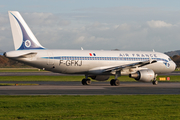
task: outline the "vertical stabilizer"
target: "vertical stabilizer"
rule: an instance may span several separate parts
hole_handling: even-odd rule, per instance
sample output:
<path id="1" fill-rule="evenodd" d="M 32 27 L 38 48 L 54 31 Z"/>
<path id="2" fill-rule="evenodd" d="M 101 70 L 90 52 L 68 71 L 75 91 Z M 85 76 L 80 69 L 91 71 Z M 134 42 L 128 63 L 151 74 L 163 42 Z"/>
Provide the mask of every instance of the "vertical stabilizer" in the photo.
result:
<path id="1" fill-rule="evenodd" d="M 15 11 L 8 11 L 10 22 L 13 38 L 15 50 L 19 50 L 36 49 L 44 49 L 44 48 L 38 41 L 26 23 L 22 17 L 19 12 Z"/>

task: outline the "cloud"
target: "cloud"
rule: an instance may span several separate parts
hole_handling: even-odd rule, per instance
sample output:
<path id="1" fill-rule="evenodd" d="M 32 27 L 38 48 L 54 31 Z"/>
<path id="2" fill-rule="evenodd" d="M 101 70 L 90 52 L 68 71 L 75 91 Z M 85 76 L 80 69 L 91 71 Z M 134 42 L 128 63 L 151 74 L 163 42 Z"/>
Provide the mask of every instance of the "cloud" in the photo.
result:
<path id="1" fill-rule="evenodd" d="M 54 26 L 52 27 L 57 26 L 66 26 L 70 24 L 71 22 L 68 20 L 63 19 L 60 15 L 58 15 L 50 13 L 38 13 L 34 12 L 36 13 L 26 13 L 22 14 L 22 15 L 26 22 L 27 22 L 31 25 L 32 23 L 33 27 L 35 25 L 42 26 L 42 27 L 46 26 L 50 27 L 48 26 Z"/>
<path id="2" fill-rule="evenodd" d="M 81 43 L 86 41 L 84 39 L 86 38 L 83 36 L 78 37 L 75 41 L 75 43 Z"/>
<path id="3" fill-rule="evenodd" d="M 157 21 L 151 20 L 152 21 L 147 21 L 147 23 L 150 27 L 155 28 L 169 27 L 172 27 L 173 25 L 169 23 L 163 22 L 165 21 L 159 21 L 161 20 Z"/>
<path id="4" fill-rule="evenodd" d="M 180 27 L 180 17 L 177 16 L 177 12 L 167 11 L 163 11 L 158 9 L 146 8 L 122 7 L 118 7 L 114 8 L 93 8 L 78 10 L 71 12 L 54 14 L 52 13 L 39 13 L 35 12 L 31 13 L 21 13 L 23 17 L 39 41 L 44 47 L 51 49 L 80 49 L 82 46 L 85 50 L 88 49 L 109 50 L 113 49 L 128 50 L 147 50 L 145 51 L 154 49 L 161 52 L 179 49 L 180 39 L 180 33 L 179 35 Z M 0 44 L 0 49 L 9 50 L 14 50 L 10 27 L 8 17 L 6 14 L 0 14 L 0 42 L 4 44 Z"/>
<path id="5" fill-rule="evenodd" d="M 4 5 L 0 5 L 0 8 L 4 8 L 6 6 Z"/>
<path id="6" fill-rule="evenodd" d="M 0 13 L 0 24 L 1 26 L 8 25 L 9 22 L 8 15 L 7 15 Z"/>
<path id="7" fill-rule="evenodd" d="M 124 30 L 126 31 L 130 29 L 130 26 L 126 23 L 119 25 L 115 25 L 114 27 L 115 29 Z"/>

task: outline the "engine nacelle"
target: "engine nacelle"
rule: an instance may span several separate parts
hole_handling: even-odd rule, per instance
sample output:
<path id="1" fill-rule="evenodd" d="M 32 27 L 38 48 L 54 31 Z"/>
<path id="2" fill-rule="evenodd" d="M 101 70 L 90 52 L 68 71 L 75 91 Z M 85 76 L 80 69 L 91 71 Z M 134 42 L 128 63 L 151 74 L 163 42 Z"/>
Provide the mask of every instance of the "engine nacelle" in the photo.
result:
<path id="1" fill-rule="evenodd" d="M 129 74 L 129 77 L 133 78 L 138 81 L 143 82 L 152 82 L 150 81 L 154 80 L 155 76 L 155 74 L 153 70 L 149 69 L 142 69 L 144 70 L 140 70 L 135 73 Z"/>
<path id="2" fill-rule="evenodd" d="M 108 80 L 110 76 L 108 75 L 98 75 L 94 76 L 90 76 L 91 78 L 95 80 L 102 81 Z"/>

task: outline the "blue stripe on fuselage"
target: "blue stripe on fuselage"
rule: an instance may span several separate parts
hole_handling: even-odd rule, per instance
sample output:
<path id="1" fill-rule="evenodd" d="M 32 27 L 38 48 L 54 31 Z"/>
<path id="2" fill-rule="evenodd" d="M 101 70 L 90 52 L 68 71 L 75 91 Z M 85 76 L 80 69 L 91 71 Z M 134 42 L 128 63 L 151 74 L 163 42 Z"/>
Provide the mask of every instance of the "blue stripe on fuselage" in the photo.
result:
<path id="1" fill-rule="evenodd" d="M 98 60 L 113 61 L 146 61 L 150 59 L 148 58 L 133 57 L 86 57 L 80 56 L 82 57 L 78 56 L 61 56 L 57 57 L 41 57 L 45 59 L 50 59 L 65 60 Z M 150 58 L 153 60 L 168 62 L 168 60 L 161 58 Z"/>

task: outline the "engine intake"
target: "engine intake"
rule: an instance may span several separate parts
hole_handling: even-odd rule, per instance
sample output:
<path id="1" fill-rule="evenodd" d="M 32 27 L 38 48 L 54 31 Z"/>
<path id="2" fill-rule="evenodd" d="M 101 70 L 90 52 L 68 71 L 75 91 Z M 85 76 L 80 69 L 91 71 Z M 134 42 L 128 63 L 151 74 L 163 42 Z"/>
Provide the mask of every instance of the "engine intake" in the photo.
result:
<path id="1" fill-rule="evenodd" d="M 138 81 L 143 82 L 152 82 L 150 81 L 154 80 L 155 76 L 155 74 L 153 70 L 149 69 L 143 69 L 145 70 L 140 70 L 135 73 L 129 74 L 129 77 L 132 78 L 133 78 Z"/>

